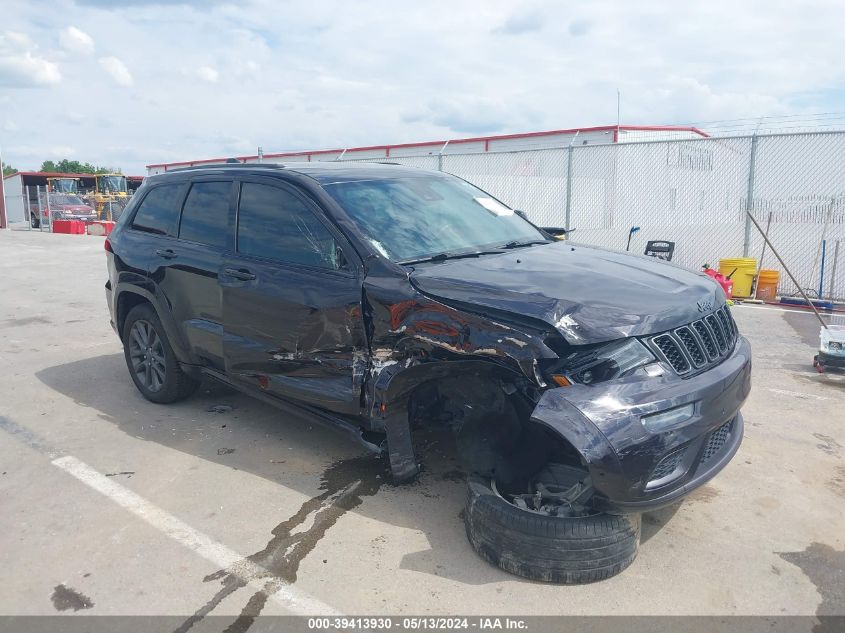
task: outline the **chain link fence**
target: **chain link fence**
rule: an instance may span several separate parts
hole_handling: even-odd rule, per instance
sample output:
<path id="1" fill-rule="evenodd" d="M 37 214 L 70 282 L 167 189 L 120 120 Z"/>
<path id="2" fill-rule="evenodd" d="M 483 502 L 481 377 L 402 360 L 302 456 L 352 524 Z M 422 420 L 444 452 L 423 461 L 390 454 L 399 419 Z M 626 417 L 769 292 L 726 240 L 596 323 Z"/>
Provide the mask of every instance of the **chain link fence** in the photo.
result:
<path id="1" fill-rule="evenodd" d="M 53 221 L 73 219 L 83 221 L 86 225 L 96 220 L 109 221 L 117 221 L 131 200 L 134 190 L 126 196 L 117 196 L 98 201 L 94 193 L 75 194 L 49 191 L 47 185 L 27 185 L 22 187 L 23 194 L 6 193 L 4 197 L 9 228 L 13 230 L 35 230 L 45 232 L 53 232 Z"/>
<path id="2" fill-rule="evenodd" d="M 803 289 L 811 296 L 845 301 L 845 132 L 837 131 L 583 145 L 504 152 L 434 154 L 365 159 L 371 162 L 393 162 L 451 173 L 470 181 L 515 208 L 524 210 L 537 225 L 576 228 L 575 241 L 624 251 L 632 228 L 638 227 L 631 240 L 630 252 L 643 253 L 648 240 L 667 240 L 676 244 L 673 262 L 697 270 L 705 263 L 717 268 L 720 258 L 754 257 L 762 267 L 781 271 L 779 293 L 786 296 L 799 293 L 769 248 L 761 262 L 764 241 L 745 214 L 749 209 L 764 229 Z"/>

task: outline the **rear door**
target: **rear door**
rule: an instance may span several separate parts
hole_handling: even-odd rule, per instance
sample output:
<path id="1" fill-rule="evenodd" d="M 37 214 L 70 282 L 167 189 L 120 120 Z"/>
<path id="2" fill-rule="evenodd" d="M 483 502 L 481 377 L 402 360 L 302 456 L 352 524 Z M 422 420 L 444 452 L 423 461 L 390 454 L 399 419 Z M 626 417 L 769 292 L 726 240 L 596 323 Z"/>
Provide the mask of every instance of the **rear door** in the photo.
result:
<path id="1" fill-rule="evenodd" d="M 361 285 L 358 262 L 351 259 L 353 252 L 339 232 L 326 221 L 321 211 L 305 193 L 293 185 L 274 178 L 243 178 L 240 183 L 235 250 L 225 254 L 220 279 L 222 290 L 225 364 L 230 377 L 261 388 L 275 395 L 347 414 L 360 414 L 362 383 L 367 364 L 365 331 L 361 311 Z"/>
<path id="2" fill-rule="evenodd" d="M 234 211 L 234 182 L 230 177 L 198 177 L 186 184 L 175 238 L 162 243 L 154 250 L 151 274 L 180 328 L 194 360 L 212 368 L 223 369 L 221 295 L 218 276 L 222 263 L 222 252 L 229 247 L 230 225 Z"/>

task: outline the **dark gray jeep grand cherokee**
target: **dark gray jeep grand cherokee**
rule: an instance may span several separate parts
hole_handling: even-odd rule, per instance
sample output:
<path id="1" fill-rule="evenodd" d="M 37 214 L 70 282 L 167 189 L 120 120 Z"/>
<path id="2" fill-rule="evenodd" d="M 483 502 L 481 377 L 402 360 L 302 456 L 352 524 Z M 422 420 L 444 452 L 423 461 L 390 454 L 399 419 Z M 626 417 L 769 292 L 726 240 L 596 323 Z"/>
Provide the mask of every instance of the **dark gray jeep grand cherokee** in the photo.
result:
<path id="1" fill-rule="evenodd" d="M 719 472 L 737 452 L 744 431 L 740 408 L 750 389 L 751 348 L 738 332 L 720 288 L 706 276 L 660 261 L 559 241 L 499 201 L 465 181 L 443 173 L 379 164 L 302 163 L 285 165 L 227 165 L 179 170 L 147 178 L 106 243 L 109 278 L 106 288 L 112 322 L 123 343 L 130 376 L 145 398 L 163 404 L 189 396 L 204 375 L 285 408 L 294 408 L 345 429 L 373 450 L 387 455 L 395 481 L 411 480 L 420 469 L 412 440 L 414 429 L 436 426 L 451 428 L 470 483 L 465 518 L 469 540 L 482 557 L 517 575 L 554 582 L 590 582 L 617 574 L 635 559 L 639 537 L 639 513 L 676 501 Z"/>

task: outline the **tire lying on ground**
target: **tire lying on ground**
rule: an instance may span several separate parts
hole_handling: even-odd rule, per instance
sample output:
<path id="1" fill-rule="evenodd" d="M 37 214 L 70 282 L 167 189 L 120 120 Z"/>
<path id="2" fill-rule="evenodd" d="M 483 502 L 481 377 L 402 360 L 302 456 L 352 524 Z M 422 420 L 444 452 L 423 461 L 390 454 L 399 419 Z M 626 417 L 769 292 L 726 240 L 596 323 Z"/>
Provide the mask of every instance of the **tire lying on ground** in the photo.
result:
<path id="1" fill-rule="evenodd" d="M 488 478 L 472 476 L 468 480 L 468 493 L 465 511 L 465 523 L 467 536 L 474 549 L 486 560 L 506 571 L 531 580 L 564 584 L 581 584 L 603 580 L 619 573 L 630 565 L 636 556 L 640 537 L 640 516 L 599 514 L 580 517 L 559 517 L 516 507 L 499 495 Z"/>

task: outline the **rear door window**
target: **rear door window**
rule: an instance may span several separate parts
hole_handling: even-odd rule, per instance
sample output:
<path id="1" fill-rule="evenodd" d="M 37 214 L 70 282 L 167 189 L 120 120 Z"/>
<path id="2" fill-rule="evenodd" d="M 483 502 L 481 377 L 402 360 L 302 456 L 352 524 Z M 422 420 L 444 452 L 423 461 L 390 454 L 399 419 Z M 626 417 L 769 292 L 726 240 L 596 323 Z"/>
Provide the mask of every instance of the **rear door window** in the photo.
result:
<path id="1" fill-rule="evenodd" d="M 178 221 L 179 209 L 183 188 L 181 183 L 159 185 L 150 190 L 141 202 L 132 222 L 132 226 L 134 230 L 163 235 L 175 236 Z"/>
<path id="2" fill-rule="evenodd" d="M 232 187 L 232 182 L 221 181 L 219 182 L 197 182 L 193 183 L 184 203 L 180 223 L 179 238 L 224 249 L 227 243 L 228 222 Z"/>
<path id="3" fill-rule="evenodd" d="M 338 253 L 335 240 L 329 231 L 303 201 L 291 192 L 275 186 L 246 182 L 242 186 L 239 206 L 237 248 L 240 253 L 285 262 L 335 270 L 339 268 Z"/>

